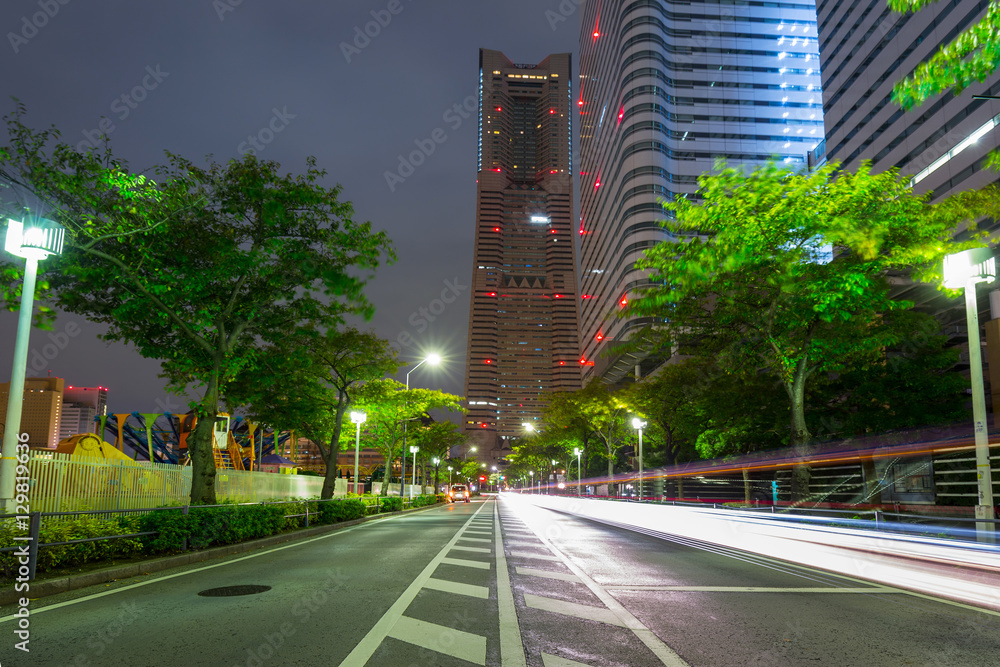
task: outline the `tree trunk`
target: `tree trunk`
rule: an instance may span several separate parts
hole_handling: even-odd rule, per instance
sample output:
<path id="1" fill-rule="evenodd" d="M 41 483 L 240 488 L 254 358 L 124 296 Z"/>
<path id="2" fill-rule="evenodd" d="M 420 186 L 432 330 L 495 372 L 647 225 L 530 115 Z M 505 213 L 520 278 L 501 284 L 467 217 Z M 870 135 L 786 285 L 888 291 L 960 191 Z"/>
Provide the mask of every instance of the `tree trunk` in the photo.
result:
<path id="1" fill-rule="evenodd" d="M 863 502 L 869 504 L 882 505 L 882 496 L 879 481 L 875 464 L 873 459 L 869 458 L 862 460 L 863 477 L 864 481 L 865 495 Z"/>
<path id="2" fill-rule="evenodd" d="M 217 414 L 219 394 L 218 387 L 219 370 L 217 364 L 209 380 L 204 396 L 196 411 L 198 419 L 195 429 L 188 441 L 189 456 L 191 457 L 192 477 L 190 500 L 192 505 L 204 504 L 213 505 L 217 503 L 215 490 L 216 472 L 213 449 L 215 445 L 214 440 L 214 427 Z"/>
<path id="3" fill-rule="evenodd" d="M 677 477 L 677 499 L 682 501 L 684 492 L 683 489 L 684 479 L 681 477 Z"/>
<path id="4" fill-rule="evenodd" d="M 348 402 L 342 393 L 338 398 L 338 403 L 333 428 L 325 459 L 326 466 L 324 482 L 321 492 L 321 499 L 332 499 L 335 491 L 335 481 L 337 474 L 337 456 L 340 450 L 340 439 L 344 414 L 348 406 Z"/>
<path id="5" fill-rule="evenodd" d="M 744 488 L 745 503 L 749 506 L 752 502 L 751 497 L 751 484 L 748 469 L 743 469 L 742 473 Z"/>
<path id="6" fill-rule="evenodd" d="M 792 385 L 789 390 L 791 412 L 792 446 L 798 458 L 805 459 L 807 452 L 807 447 L 810 443 L 811 437 L 807 427 L 804 412 L 804 390 L 807 377 L 806 358 L 801 358 L 797 366 Z M 791 494 L 793 502 L 801 502 L 808 499 L 811 474 L 811 468 L 806 464 L 794 467 L 791 474 Z"/>

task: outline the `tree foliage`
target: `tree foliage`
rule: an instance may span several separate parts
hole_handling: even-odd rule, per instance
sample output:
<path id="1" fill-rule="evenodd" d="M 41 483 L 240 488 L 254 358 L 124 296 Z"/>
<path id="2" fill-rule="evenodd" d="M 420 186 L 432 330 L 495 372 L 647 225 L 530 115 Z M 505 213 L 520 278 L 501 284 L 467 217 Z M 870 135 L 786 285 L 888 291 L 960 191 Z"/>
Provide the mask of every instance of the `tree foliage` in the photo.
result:
<path id="1" fill-rule="evenodd" d="M 921 104 L 928 99 L 949 89 L 956 95 L 975 82 L 982 82 L 991 76 L 1000 64 L 1000 6 L 994 1 L 990 1 L 985 16 L 962 32 L 949 43 L 942 46 L 931 58 L 917 66 L 909 76 L 895 84 L 892 96 L 893 101 L 907 111 Z M 896 12 L 919 11 L 937 0 L 888 0 L 889 7 Z"/>
<path id="2" fill-rule="evenodd" d="M 682 198 L 663 204 L 674 217 L 663 223 L 675 238 L 649 249 L 636 266 L 650 271 L 649 282 L 629 303 L 627 314 L 661 320 L 656 328 L 665 341 L 684 350 L 711 345 L 721 366 L 750 377 L 764 371 L 773 375 L 783 388 L 790 406 L 790 445 L 801 446 L 812 439 L 806 420 L 807 385 L 819 374 L 844 372 L 880 359 L 884 348 L 899 342 L 899 332 L 886 324 L 886 314 L 909 307 L 909 303 L 892 299 L 886 275 L 891 270 L 909 270 L 916 279 L 932 280 L 940 276 L 940 260 L 946 253 L 983 244 L 983 235 L 975 232 L 974 221 L 994 208 L 996 189 L 963 194 L 933 205 L 911 191 L 908 180 L 893 170 L 873 175 L 866 163 L 852 174 L 831 163 L 812 173 L 791 173 L 771 163 L 747 173 L 720 165 L 719 172 L 699 177 L 698 200 Z M 967 240 L 957 244 L 951 236 L 960 225 L 967 226 Z"/>
<path id="3" fill-rule="evenodd" d="M 33 132 L 16 115 L 7 121 L 12 143 L 1 154 L 5 174 L 33 192 L 49 207 L 48 216 L 67 227 L 69 238 L 64 256 L 45 264 L 57 306 L 107 325 L 106 339 L 133 343 L 144 356 L 159 359 L 171 387 L 182 393 L 191 385 L 202 388 L 202 398 L 193 405 L 200 422 L 188 442 L 193 466 L 191 503 L 215 503 L 211 433 L 220 398 L 236 375 L 254 367 L 262 343 L 272 343 L 312 321 L 336 325 L 348 314 L 370 316 L 372 309 L 362 290 L 378 265 L 395 258 L 388 237 L 353 219 L 351 204 L 339 200 L 341 188 L 322 185 L 325 175 L 310 157 L 303 175 L 279 174 L 279 164 L 247 155 L 243 159 L 202 167 L 170 153 L 167 165 L 156 169 L 157 182 L 131 173 L 125 163 L 93 151 L 81 152 L 58 141 L 57 131 Z"/>
<path id="4" fill-rule="evenodd" d="M 353 445 L 355 430 L 349 420 L 348 411 L 353 404 L 355 388 L 364 382 L 375 380 L 396 372 L 401 364 L 389 342 L 371 333 L 349 328 L 321 331 L 308 328 L 295 331 L 261 350 L 253 367 L 238 375 L 227 391 L 226 400 L 231 406 L 244 406 L 253 419 L 302 433 L 315 443 L 326 466 L 326 473 L 321 498 L 332 498 L 337 471 L 337 455 L 347 445 Z"/>

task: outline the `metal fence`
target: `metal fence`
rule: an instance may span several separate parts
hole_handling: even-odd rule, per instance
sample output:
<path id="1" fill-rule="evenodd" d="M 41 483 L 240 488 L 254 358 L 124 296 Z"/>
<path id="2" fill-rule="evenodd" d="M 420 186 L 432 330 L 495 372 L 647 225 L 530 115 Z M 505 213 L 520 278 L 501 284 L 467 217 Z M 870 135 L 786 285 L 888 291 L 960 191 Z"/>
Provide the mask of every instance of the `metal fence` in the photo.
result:
<path id="1" fill-rule="evenodd" d="M 46 512 L 81 510 L 120 510 L 189 503 L 192 468 L 169 464 L 77 457 L 67 454 L 35 452 L 28 461 L 30 481 L 29 495 L 32 510 Z M 217 471 L 215 485 L 217 498 L 233 502 L 255 502 L 272 499 L 291 499 L 319 496 L 324 480 L 320 477 L 222 469 Z"/>

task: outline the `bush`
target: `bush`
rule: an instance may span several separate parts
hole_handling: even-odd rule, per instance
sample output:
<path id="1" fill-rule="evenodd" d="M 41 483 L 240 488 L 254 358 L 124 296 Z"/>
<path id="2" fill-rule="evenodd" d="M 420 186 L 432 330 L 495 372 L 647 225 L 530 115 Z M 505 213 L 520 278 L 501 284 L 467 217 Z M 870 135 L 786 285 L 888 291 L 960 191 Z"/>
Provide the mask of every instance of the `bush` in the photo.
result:
<path id="1" fill-rule="evenodd" d="M 403 500 L 401 497 L 393 496 L 389 496 L 380 498 L 380 507 L 379 512 L 385 513 L 403 510 Z"/>
<path id="2" fill-rule="evenodd" d="M 84 563 L 121 558 L 132 558 L 142 553 L 142 544 L 139 538 L 120 538 L 40 549 L 35 572 L 40 573 L 66 567 L 76 566 Z M 135 515 L 119 514 L 110 520 L 91 515 L 84 515 L 65 518 L 46 518 L 40 530 L 39 538 L 40 544 L 95 537 L 135 533 L 141 531 L 139 519 Z M 23 546 L 25 542 L 13 540 L 14 536 L 25 532 L 16 530 L 13 520 L 0 522 L 0 547 Z M 1 552 L 0 557 L 0 578 L 13 579 L 16 575 L 18 564 L 15 552 Z"/>
<path id="3" fill-rule="evenodd" d="M 319 502 L 319 522 L 325 524 L 335 523 L 362 518 L 365 514 L 365 505 L 361 499 L 357 498 L 349 498 L 345 499 L 337 499 Z"/>
<path id="4" fill-rule="evenodd" d="M 422 507 L 435 504 L 439 502 L 443 502 L 444 498 L 444 494 L 433 495 L 432 493 L 427 495 L 421 495 L 414 498 L 412 506 L 415 507 Z"/>
<path id="5" fill-rule="evenodd" d="M 179 508 L 158 511 L 142 516 L 142 531 L 159 531 L 158 535 L 146 538 L 146 547 L 150 553 L 181 550 L 186 536 L 189 548 L 202 549 L 215 545 L 230 544 L 272 535 L 281 532 L 285 526 L 285 505 L 238 505 L 234 504 L 217 507 L 191 507 L 188 515 L 183 515 Z"/>

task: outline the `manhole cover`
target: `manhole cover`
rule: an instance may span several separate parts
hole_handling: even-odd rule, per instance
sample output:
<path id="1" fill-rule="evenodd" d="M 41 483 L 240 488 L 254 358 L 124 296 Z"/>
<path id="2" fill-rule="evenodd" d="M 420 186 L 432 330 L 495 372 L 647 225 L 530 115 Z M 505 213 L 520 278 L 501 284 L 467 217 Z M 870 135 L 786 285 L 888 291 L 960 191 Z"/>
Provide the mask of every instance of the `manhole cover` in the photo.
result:
<path id="1" fill-rule="evenodd" d="M 209 589 L 199 592 L 198 595 L 208 597 L 219 597 L 251 595 L 268 591 L 272 587 L 263 585 L 237 585 L 235 586 L 228 586 Z"/>

